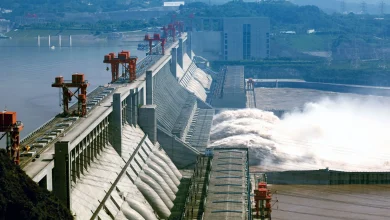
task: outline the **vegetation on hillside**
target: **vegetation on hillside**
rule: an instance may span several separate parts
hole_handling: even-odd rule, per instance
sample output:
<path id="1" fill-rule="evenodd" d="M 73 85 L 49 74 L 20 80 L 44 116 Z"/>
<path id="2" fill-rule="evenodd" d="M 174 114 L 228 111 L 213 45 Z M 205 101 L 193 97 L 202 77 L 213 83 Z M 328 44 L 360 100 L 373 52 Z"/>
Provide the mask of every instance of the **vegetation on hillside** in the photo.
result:
<path id="1" fill-rule="evenodd" d="M 74 219 L 68 209 L 61 204 L 57 198 L 45 189 L 41 188 L 32 180 L 18 166 L 14 165 L 8 157 L 4 149 L 0 149 L 0 219 L 21 219 L 25 220 L 32 219 L 51 219 L 55 220 L 62 219 L 60 220 Z"/>

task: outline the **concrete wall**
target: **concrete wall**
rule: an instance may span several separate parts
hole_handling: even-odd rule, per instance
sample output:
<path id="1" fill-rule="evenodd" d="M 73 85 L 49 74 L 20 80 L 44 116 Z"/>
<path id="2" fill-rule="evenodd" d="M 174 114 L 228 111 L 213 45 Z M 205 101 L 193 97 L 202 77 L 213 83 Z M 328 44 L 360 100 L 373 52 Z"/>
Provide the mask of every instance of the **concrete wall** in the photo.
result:
<path id="1" fill-rule="evenodd" d="M 223 18 L 224 46 L 224 60 L 240 60 L 245 59 L 243 55 L 244 50 L 243 45 L 243 32 L 244 30 L 243 25 L 248 24 L 251 26 L 250 31 L 250 47 L 251 55 L 249 59 L 262 59 L 268 57 L 269 52 L 267 53 L 268 47 L 267 49 L 267 44 L 269 45 L 270 22 L 269 18 L 261 17 L 244 17 L 242 18 Z"/>
<path id="2" fill-rule="evenodd" d="M 312 170 L 310 171 L 295 171 L 273 172 L 266 172 L 268 184 L 299 184 L 322 185 L 328 185 L 351 184 L 390 184 L 390 172 L 345 172 L 326 170 Z"/>
<path id="3" fill-rule="evenodd" d="M 255 85 L 257 87 L 264 87 L 275 88 L 277 83 L 278 87 L 287 88 L 296 88 L 313 89 L 317 90 L 337 92 L 344 93 L 353 93 L 367 95 L 390 96 L 390 89 L 388 88 L 360 86 L 353 85 L 337 84 L 320 83 L 314 82 L 309 82 L 281 81 L 279 80 L 278 82 L 274 81 L 260 82 L 256 82 Z"/>
<path id="4" fill-rule="evenodd" d="M 196 158 L 199 154 L 199 152 L 173 135 L 168 133 L 168 132 L 163 129 L 158 129 L 157 133 L 158 139 L 159 142 L 161 146 L 171 159 L 175 165 L 178 169 L 191 168 L 195 165 L 196 159 Z"/>
<path id="5" fill-rule="evenodd" d="M 193 32 L 192 35 L 192 49 L 194 53 L 200 56 L 204 57 L 209 60 L 218 60 L 222 58 L 222 33 L 219 31 L 201 31 L 197 32 Z"/>

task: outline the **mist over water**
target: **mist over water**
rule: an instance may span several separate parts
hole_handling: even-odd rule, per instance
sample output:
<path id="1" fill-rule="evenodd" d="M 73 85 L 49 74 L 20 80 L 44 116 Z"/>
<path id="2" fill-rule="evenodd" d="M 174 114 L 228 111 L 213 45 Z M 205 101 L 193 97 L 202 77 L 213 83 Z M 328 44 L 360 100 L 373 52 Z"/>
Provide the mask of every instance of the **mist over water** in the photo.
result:
<path id="1" fill-rule="evenodd" d="M 250 163 L 253 167 L 257 165 L 268 170 L 292 170 L 323 169 L 327 167 L 334 170 L 359 171 L 377 171 L 390 170 L 390 105 L 377 97 L 355 98 L 340 96 L 335 98 L 324 98 L 317 102 L 306 103 L 303 109 L 287 113 L 280 119 L 271 112 L 267 112 L 257 109 L 245 109 L 233 111 L 225 111 L 215 116 L 211 133 L 211 147 L 249 147 Z"/>

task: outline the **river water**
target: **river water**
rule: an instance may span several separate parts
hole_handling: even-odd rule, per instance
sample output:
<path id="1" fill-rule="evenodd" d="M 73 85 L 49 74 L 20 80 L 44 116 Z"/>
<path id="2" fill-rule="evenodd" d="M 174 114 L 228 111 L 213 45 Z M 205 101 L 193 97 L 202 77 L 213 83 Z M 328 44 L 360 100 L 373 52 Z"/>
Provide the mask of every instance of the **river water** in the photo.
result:
<path id="1" fill-rule="evenodd" d="M 18 120 L 22 121 L 25 127 L 21 134 L 22 138 L 61 111 L 59 93 L 59 89 L 50 87 L 56 76 L 61 75 L 66 79 L 71 79 L 71 74 L 78 72 L 85 74 L 85 78 L 89 81 L 90 85 L 87 91 L 90 91 L 100 85 L 103 85 L 109 82 L 111 78 L 111 73 L 106 71 L 106 64 L 103 64 L 104 55 L 110 52 L 118 52 L 122 50 L 130 50 L 132 56 L 138 56 L 140 60 L 145 56 L 145 52 L 136 50 L 139 42 L 133 41 L 118 41 L 94 40 L 90 37 L 84 38 L 73 36 L 72 47 L 69 47 L 69 40 L 63 38 L 62 43 L 63 47 L 59 47 L 58 41 L 56 37 L 52 37 L 51 43 L 57 48 L 53 49 L 49 48 L 47 38 L 41 38 L 41 46 L 38 47 L 36 39 L 22 39 L 0 40 L 0 110 L 6 108 L 10 111 L 16 111 Z"/>

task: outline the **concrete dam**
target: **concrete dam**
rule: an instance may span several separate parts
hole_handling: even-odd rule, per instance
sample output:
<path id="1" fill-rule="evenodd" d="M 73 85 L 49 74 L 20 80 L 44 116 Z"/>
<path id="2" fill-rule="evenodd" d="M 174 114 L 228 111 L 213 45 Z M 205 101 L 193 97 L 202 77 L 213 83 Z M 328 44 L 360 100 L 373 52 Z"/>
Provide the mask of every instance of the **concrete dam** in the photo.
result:
<path id="1" fill-rule="evenodd" d="M 206 102 L 206 90 L 210 89 L 212 78 L 195 65 L 191 48 L 190 38 L 186 33 L 182 33 L 178 40 L 167 44 L 165 55 L 150 55 L 137 63 L 137 79 L 130 83 L 120 81 L 106 86 L 101 86 L 88 93 L 87 100 L 88 114 L 84 117 L 55 117 L 34 131 L 21 141 L 22 146 L 31 145 L 32 149 L 21 153 L 21 167 L 35 182 L 53 192 L 72 212 L 76 219 L 167 219 L 173 216 L 175 210 L 178 217 L 182 216 L 183 207 L 175 208 L 178 192 L 183 183 L 184 175 L 191 177 L 192 173 L 182 174 L 179 169 L 194 169 L 208 144 L 214 111 Z M 185 203 L 186 196 L 181 195 L 182 203 Z"/>

